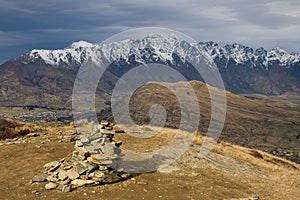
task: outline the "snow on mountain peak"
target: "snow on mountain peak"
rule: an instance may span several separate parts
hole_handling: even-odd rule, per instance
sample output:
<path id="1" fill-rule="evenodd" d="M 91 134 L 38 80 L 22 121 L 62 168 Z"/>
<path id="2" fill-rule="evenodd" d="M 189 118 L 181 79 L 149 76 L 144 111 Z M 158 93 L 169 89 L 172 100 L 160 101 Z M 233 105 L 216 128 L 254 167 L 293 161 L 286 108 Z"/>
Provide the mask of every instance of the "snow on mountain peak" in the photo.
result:
<path id="1" fill-rule="evenodd" d="M 152 54 L 156 54 L 156 56 L 163 60 L 172 60 L 172 54 L 175 48 L 179 43 L 179 39 L 173 34 L 168 35 L 150 34 L 145 37 L 141 39 L 129 39 L 117 42 L 106 44 L 93 44 L 83 41 L 76 42 L 72 44 L 66 48 L 61 50 L 32 50 L 29 54 L 30 60 L 35 60 L 39 58 L 43 59 L 47 64 L 58 66 L 63 64 L 67 65 L 74 64 L 74 63 L 79 65 L 82 64 L 88 60 L 92 60 L 96 64 L 102 63 L 102 59 L 105 59 L 111 62 L 120 58 L 127 59 L 131 54 L 135 54 L 139 62 L 144 63 L 143 58 L 146 54 L 148 50 L 152 57 Z"/>
<path id="2" fill-rule="evenodd" d="M 214 42 L 211 41 L 207 42 L 200 42 L 199 44 L 200 48 L 209 53 L 213 59 L 217 59 L 226 58 L 227 62 L 231 59 L 238 64 L 243 64 L 247 62 L 251 62 L 254 67 L 261 62 L 267 69 L 270 62 L 278 61 L 280 65 L 284 66 L 288 66 L 292 64 L 300 61 L 300 55 L 293 53 L 289 53 L 284 50 L 277 48 L 268 51 L 261 47 L 255 50 L 249 47 L 239 44 L 235 43 L 230 45 L 221 46 Z"/>
<path id="3" fill-rule="evenodd" d="M 267 59 L 269 62 L 274 61 L 279 61 L 281 65 L 289 65 L 293 63 L 298 62 L 300 61 L 300 55 L 298 54 L 293 53 L 289 53 L 286 51 L 277 47 L 271 50 L 267 53 Z"/>
<path id="4" fill-rule="evenodd" d="M 84 41 L 75 42 L 64 49 L 54 50 L 32 50 L 29 54 L 29 60 L 33 61 L 40 58 L 42 59 L 48 64 L 56 66 L 66 66 L 81 65 L 87 61 L 90 60 L 97 64 L 102 64 L 104 60 L 111 62 L 122 58 L 126 60 L 128 59 L 130 55 L 134 55 L 137 62 L 145 63 L 145 59 L 147 59 L 173 62 L 173 53 L 177 54 L 180 59 L 185 62 L 186 58 L 192 59 L 190 53 L 196 50 L 195 48 L 199 49 L 208 62 L 218 59 L 224 59 L 228 62 L 230 59 L 239 65 L 248 62 L 254 67 L 260 63 L 267 68 L 270 63 L 278 61 L 280 65 L 287 66 L 300 61 L 300 54 L 289 53 L 279 48 L 276 48 L 269 51 L 262 48 L 254 50 L 252 48 L 236 43 L 229 45 L 222 46 L 212 41 L 207 42 L 191 43 L 181 40 L 174 34 L 165 35 L 155 34 L 150 34 L 145 37 L 138 39 L 129 39 L 107 44 L 94 44 Z"/>
<path id="5" fill-rule="evenodd" d="M 74 49 L 82 47 L 80 48 L 89 48 L 94 46 L 94 44 L 84 41 L 80 41 L 72 43 L 69 47 L 66 48 L 69 48 Z"/>

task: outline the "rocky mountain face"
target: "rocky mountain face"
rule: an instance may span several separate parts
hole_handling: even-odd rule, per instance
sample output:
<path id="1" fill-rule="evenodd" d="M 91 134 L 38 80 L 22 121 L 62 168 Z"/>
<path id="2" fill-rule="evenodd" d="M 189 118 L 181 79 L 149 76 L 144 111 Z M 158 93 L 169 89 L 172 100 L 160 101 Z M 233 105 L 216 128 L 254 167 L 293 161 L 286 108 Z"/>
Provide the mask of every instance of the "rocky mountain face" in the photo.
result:
<path id="1" fill-rule="evenodd" d="M 268 51 L 262 48 L 254 50 L 246 46 L 235 44 L 222 47 L 215 43 L 211 42 L 200 43 L 202 49 L 210 54 L 220 71 L 227 90 L 236 93 L 257 93 L 271 95 L 281 94 L 288 91 L 299 92 L 300 70 L 300 54 L 290 53 L 278 48 Z"/>
<path id="2" fill-rule="evenodd" d="M 74 82 L 78 69 L 87 62 L 92 62 L 103 67 L 106 63 L 110 63 L 108 68 L 100 81 L 98 89 L 98 94 L 104 97 L 106 93 L 110 93 L 115 83 L 124 73 L 138 65 L 149 63 L 158 63 L 167 65 L 177 70 L 186 77 L 187 80 L 203 80 L 202 78 L 189 61 L 191 60 L 196 63 L 200 63 L 203 59 L 208 63 L 215 63 L 222 75 L 226 89 L 235 93 L 258 93 L 270 95 L 281 94 L 285 92 L 300 92 L 300 54 L 290 53 L 278 48 L 268 51 L 262 48 L 254 50 L 251 48 L 237 44 L 221 46 L 213 42 L 189 43 L 179 39 L 174 35 L 163 36 L 161 35 L 150 35 L 141 39 L 130 39 L 108 44 L 93 44 L 82 41 L 74 43 L 62 50 L 33 50 L 17 58 L 11 60 L 0 66 L 0 77 L 1 81 L 0 90 L 0 105 L 5 106 L 28 105 L 65 106 L 70 106 L 70 98 Z"/>

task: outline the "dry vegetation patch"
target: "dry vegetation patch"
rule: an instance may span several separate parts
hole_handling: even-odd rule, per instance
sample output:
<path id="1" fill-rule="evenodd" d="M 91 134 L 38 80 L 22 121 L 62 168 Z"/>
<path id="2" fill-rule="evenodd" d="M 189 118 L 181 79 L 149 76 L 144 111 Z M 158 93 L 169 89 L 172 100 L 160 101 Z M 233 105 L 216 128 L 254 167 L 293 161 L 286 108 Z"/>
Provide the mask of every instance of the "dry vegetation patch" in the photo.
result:
<path id="1" fill-rule="evenodd" d="M 43 130 L 42 129 L 42 128 L 34 124 L 30 123 L 25 123 L 16 121 L 9 119 L 0 119 L 0 140 L 9 139 L 20 137 L 22 137 L 32 132 L 39 131 Z"/>

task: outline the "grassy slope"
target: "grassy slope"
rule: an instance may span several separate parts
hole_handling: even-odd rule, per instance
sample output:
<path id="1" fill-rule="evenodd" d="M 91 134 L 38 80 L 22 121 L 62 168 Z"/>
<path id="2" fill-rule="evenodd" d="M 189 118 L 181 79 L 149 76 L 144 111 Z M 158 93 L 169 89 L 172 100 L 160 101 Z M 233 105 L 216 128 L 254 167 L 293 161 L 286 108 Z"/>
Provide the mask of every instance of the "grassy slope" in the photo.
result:
<path id="1" fill-rule="evenodd" d="M 221 139 L 244 146 L 256 148 L 267 151 L 274 149 L 292 151 L 300 151 L 299 139 L 297 139 L 300 129 L 300 105 L 293 103 L 281 101 L 281 102 L 253 100 L 239 96 L 226 91 L 227 99 L 227 113 L 226 120 Z M 159 104 L 163 105 L 171 117 L 168 118 L 167 125 L 175 128 L 180 121 L 180 114 L 179 110 L 180 106 L 176 98 L 166 86 L 176 89 L 176 91 L 180 91 L 184 92 L 186 85 L 183 83 L 175 83 L 170 84 L 164 83 L 164 87 L 154 83 L 151 83 L 138 89 L 132 97 L 130 103 L 131 117 L 137 122 L 141 124 L 149 122 L 148 111 L 153 104 Z M 201 121 L 199 127 L 200 131 L 205 134 L 209 123 L 210 115 L 210 99 L 206 84 L 197 81 L 192 81 L 191 83 L 198 98 L 201 116 Z M 185 98 L 192 98 L 191 95 L 186 94 Z"/>

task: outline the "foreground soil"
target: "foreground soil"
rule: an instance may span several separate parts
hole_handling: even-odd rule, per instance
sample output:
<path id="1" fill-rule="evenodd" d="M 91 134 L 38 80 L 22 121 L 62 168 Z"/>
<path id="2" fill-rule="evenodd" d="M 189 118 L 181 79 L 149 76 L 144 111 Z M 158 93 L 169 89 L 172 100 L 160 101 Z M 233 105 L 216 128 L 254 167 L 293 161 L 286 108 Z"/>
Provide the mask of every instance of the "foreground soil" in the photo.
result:
<path id="1" fill-rule="evenodd" d="M 198 154 L 203 138 L 199 135 L 194 145 L 168 168 L 157 172 L 135 175 L 131 178 L 122 182 L 94 187 L 83 187 L 66 194 L 56 190 L 45 190 L 45 183 L 30 183 L 33 176 L 43 173 L 43 165 L 48 162 L 61 159 L 69 155 L 73 150 L 74 143 L 71 138 L 72 133 L 68 131 L 71 127 L 47 129 L 42 133 L 13 142 L 9 141 L 0 143 L 0 199 L 42 199 L 46 200 L 63 199 L 131 199 L 218 199 L 245 198 L 256 194 L 262 199 L 296 199 L 300 199 L 300 166 L 257 150 L 253 150 L 240 147 L 223 142 L 219 143 L 206 159 L 199 159 Z M 120 134 L 115 137 L 123 142 L 122 147 L 140 152 L 145 151 L 150 151 L 161 146 L 174 135 L 174 130 L 167 129 L 150 140 L 140 140 L 131 138 L 126 134 Z"/>

